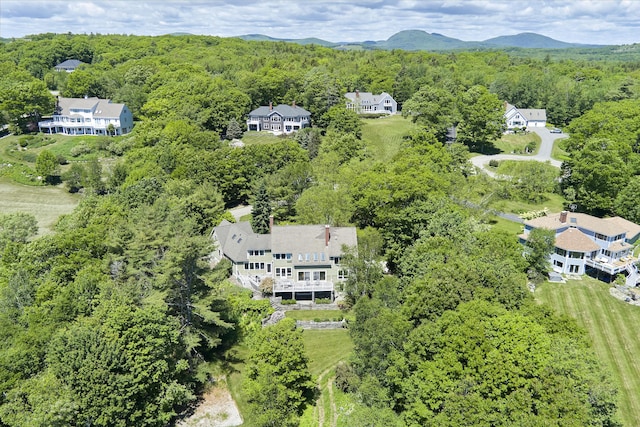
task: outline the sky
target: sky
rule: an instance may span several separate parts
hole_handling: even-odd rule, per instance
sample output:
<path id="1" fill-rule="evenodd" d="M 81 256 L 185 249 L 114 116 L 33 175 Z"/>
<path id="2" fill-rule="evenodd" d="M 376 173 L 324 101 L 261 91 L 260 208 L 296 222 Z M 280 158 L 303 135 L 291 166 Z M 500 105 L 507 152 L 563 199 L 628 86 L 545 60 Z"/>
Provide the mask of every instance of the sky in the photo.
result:
<path id="1" fill-rule="evenodd" d="M 85 33 L 155 35 L 180 32 L 227 37 L 249 34 L 262 34 L 277 38 L 300 38 L 315 37 L 334 42 L 385 40 L 399 31 L 415 29 L 468 41 L 481 41 L 498 36 L 532 32 L 567 42 L 590 44 L 630 44 L 640 42 L 640 0 L 531 0 L 527 1 L 481 0 L 197 0 L 190 1 L 184 0 L 108 0 L 96 1 L 74 0 L 0 0 L 0 37 L 8 38 L 48 32 L 81 34 Z"/>

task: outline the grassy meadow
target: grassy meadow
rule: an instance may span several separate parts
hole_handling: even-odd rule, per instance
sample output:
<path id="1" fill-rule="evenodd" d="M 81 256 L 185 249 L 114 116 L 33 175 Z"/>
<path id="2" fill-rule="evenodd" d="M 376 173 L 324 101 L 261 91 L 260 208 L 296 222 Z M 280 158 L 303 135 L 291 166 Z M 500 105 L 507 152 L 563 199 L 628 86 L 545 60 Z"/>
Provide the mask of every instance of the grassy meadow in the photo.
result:
<path id="1" fill-rule="evenodd" d="M 363 125 L 362 139 L 367 142 L 367 152 L 371 155 L 374 160 L 383 161 L 388 161 L 397 153 L 404 137 L 419 128 L 408 119 L 404 118 L 400 115 L 393 115 L 391 116 L 373 119 L 363 119 Z"/>
<path id="2" fill-rule="evenodd" d="M 71 213 L 75 208 L 79 202 L 81 196 L 69 194 L 62 186 L 52 187 L 36 187 L 16 183 L 5 177 L 0 177 L 0 213 L 8 213 L 21 212 L 30 213 L 34 215 L 38 221 L 39 235 L 42 235 L 51 233 L 54 225 L 60 215 Z"/>
<path id="3" fill-rule="evenodd" d="M 537 300 L 549 304 L 559 313 L 575 318 L 580 326 L 586 329 L 593 342 L 595 352 L 600 360 L 610 369 L 619 387 L 619 414 L 625 426 L 636 426 L 640 424 L 640 366 L 637 362 L 637 357 L 640 353 L 640 337 L 634 327 L 640 324 L 640 308 L 620 301 L 609 294 L 609 285 L 584 275 L 583 280 L 570 280 L 566 284 L 546 283 L 539 287 L 535 293 Z"/>
<path id="4" fill-rule="evenodd" d="M 501 153 L 506 154 L 514 154 L 533 155 L 538 152 L 541 142 L 540 136 L 532 132 L 525 134 L 503 134 L 501 138 L 494 143 L 495 148 Z M 531 153 L 526 153 L 526 147 L 530 145 L 536 146 L 535 148 Z"/>

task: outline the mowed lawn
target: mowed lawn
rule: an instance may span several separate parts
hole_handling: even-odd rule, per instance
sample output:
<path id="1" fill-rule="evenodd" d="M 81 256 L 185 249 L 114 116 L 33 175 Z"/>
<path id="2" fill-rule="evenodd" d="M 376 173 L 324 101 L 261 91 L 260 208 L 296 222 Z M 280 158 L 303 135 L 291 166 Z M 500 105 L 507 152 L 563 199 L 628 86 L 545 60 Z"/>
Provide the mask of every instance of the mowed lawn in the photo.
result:
<path id="1" fill-rule="evenodd" d="M 363 119 L 363 127 L 362 138 L 367 144 L 367 150 L 372 156 L 374 160 L 387 161 L 391 159 L 398 151 L 404 137 L 410 134 L 414 130 L 419 129 L 411 120 L 404 118 L 400 115 L 394 115 L 392 116 L 374 119 Z"/>
<path id="2" fill-rule="evenodd" d="M 583 280 L 569 281 L 565 284 L 545 283 L 536 290 L 536 298 L 551 305 L 560 314 L 565 314 L 576 319 L 579 325 L 587 330 L 593 342 L 595 351 L 600 360 L 611 368 L 615 381 L 619 384 L 619 413 L 625 426 L 640 426 L 640 364 L 638 360 L 640 353 L 640 335 L 636 329 L 640 323 L 640 308 L 623 302 L 611 296 L 609 292 L 610 285 L 585 276 Z"/>
<path id="3" fill-rule="evenodd" d="M 75 208 L 79 202 L 80 196 L 70 194 L 64 188 L 58 187 L 28 186 L 12 182 L 9 178 L 0 178 L 0 213 L 4 214 L 8 213 L 21 212 L 30 213 L 34 215 L 38 221 L 39 235 L 48 234 L 52 232 L 52 228 L 60 215 L 71 213 Z"/>

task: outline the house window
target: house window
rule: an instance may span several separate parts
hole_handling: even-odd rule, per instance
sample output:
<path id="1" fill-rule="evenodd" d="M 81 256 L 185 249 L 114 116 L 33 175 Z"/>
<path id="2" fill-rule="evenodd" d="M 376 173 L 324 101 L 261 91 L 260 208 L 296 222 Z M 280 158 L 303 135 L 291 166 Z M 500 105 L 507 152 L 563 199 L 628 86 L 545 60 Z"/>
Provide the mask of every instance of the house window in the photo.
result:
<path id="1" fill-rule="evenodd" d="M 579 259 L 583 259 L 584 257 L 584 253 L 578 252 L 570 252 L 569 255 L 570 258 Z"/>
<path id="2" fill-rule="evenodd" d="M 557 260 L 554 260 L 553 265 L 561 268 L 563 267 L 563 263 Z"/>
<path id="3" fill-rule="evenodd" d="M 344 269 L 340 269 L 339 271 L 338 269 L 338 273 L 337 275 L 338 279 L 342 280 L 347 278 L 348 276 L 348 271 Z"/>
<path id="4" fill-rule="evenodd" d="M 318 261 L 318 253 L 315 253 L 314 251 L 313 255 L 313 259 L 314 261 Z"/>
<path id="5" fill-rule="evenodd" d="M 325 253 L 323 252 L 321 253 L 320 254 L 321 261 L 325 261 Z"/>
<path id="6" fill-rule="evenodd" d="M 324 271 L 314 271 L 313 274 L 313 279 L 316 281 L 322 281 L 326 280 L 326 272 Z"/>
<path id="7" fill-rule="evenodd" d="M 604 235 L 599 233 L 596 233 L 595 236 L 596 239 L 601 240 L 607 241 L 607 236 Z"/>
<path id="8" fill-rule="evenodd" d="M 311 280 L 311 273 L 309 272 L 298 272 L 298 280 L 300 281 L 302 281 L 307 280 L 305 281 Z"/>
<path id="9" fill-rule="evenodd" d="M 310 259 L 310 255 L 309 253 L 305 253 L 305 261 L 309 261 Z"/>
<path id="10" fill-rule="evenodd" d="M 340 257 L 335 257 L 333 258 L 334 264 L 338 265 L 339 263 L 340 265 Z"/>
<path id="11" fill-rule="evenodd" d="M 555 248 L 555 253 L 561 256 L 565 257 L 567 253 L 566 250 L 558 248 Z"/>
<path id="12" fill-rule="evenodd" d="M 579 265 L 570 265 L 569 268 L 569 272 L 572 273 L 578 273 L 579 271 Z"/>

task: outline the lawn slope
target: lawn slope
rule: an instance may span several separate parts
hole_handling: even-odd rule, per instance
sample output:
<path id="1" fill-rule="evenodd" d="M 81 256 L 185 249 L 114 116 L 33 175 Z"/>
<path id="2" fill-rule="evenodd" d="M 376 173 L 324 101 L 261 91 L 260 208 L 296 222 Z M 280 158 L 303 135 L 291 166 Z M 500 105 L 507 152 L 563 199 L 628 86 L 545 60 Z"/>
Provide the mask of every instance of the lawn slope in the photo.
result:
<path id="1" fill-rule="evenodd" d="M 587 330 L 593 342 L 595 351 L 600 360 L 609 366 L 619 386 L 619 413 L 626 427 L 640 425 L 640 366 L 636 360 L 640 352 L 640 336 L 635 328 L 640 324 L 640 307 L 630 305 L 616 299 L 609 294 L 609 285 L 588 277 L 580 281 L 569 281 L 565 284 L 545 283 L 536 290 L 536 298 L 551 305 L 560 314 L 565 314 L 576 319 L 579 325 Z"/>

